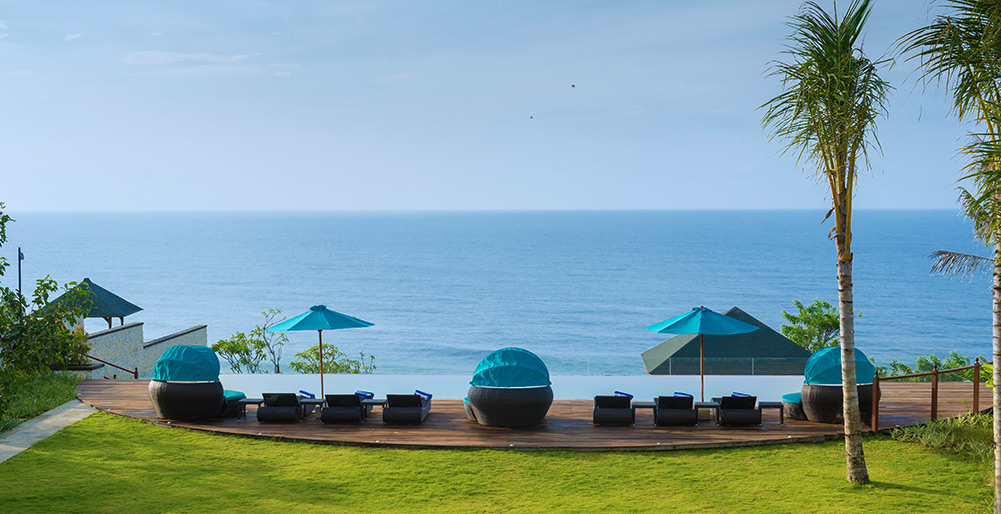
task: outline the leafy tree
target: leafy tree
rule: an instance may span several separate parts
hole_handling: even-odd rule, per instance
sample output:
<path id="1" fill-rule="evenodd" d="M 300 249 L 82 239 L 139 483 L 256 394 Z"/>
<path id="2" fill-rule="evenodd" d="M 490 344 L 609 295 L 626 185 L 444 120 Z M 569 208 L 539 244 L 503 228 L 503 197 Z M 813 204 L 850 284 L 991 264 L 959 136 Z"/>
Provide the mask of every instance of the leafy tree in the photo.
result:
<path id="1" fill-rule="evenodd" d="M 230 338 L 217 341 L 210 348 L 228 362 L 232 371 L 236 373 L 261 373 L 261 362 L 267 357 L 260 342 L 242 332 L 236 332 Z"/>
<path id="2" fill-rule="evenodd" d="M 1001 360 L 1001 238 L 1001 4 L 995 0 L 949 0 L 944 2 L 944 11 L 935 17 L 932 22 L 905 35 L 900 43 L 903 52 L 919 62 L 922 78 L 943 84 L 952 95 L 952 109 L 959 121 L 974 122 L 974 142 L 959 149 L 967 158 L 960 180 L 968 180 L 974 187 L 961 189 L 960 199 L 967 215 L 973 221 L 977 237 L 994 250 L 994 259 L 940 251 L 934 269 L 952 274 L 967 274 L 976 269 L 991 269 L 993 281 L 993 361 Z M 992 367 L 994 432 L 994 513 L 1001 513 L 1001 387 L 1001 368 Z"/>
<path id="3" fill-rule="evenodd" d="M 263 324 L 257 326 L 251 331 L 250 336 L 267 356 L 273 367 L 273 372 L 277 374 L 281 372 L 280 362 L 282 355 L 282 348 L 288 341 L 287 336 L 281 332 L 274 332 L 266 330 L 281 322 L 286 318 L 277 319 L 282 315 L 281 309 L 270 309 L 261 313 L 265 319 Z"/>
<path id="4" fill-rule="evenodd" d="M 869 483 L 862 444 L 863 425 L 860 416 L 854 366 L 854 326 L 852 264 L 852 207 L 859 166 L 869 167 L 867 149 L 879 145 L 875 133 L 877 119 L 886 114 L 885 103 L 891 86 L 879 77 L 878 71 L 888 60 L 869 60 L 862 48 L 859 39 L 871 11 L 871 0 L 854 0 L 840 17 L 836 4 L 832 16 L 814 2 L 804 3 L 799 13 L 788 23 L 794 32 L 788 38 L 787 50 L 788 62 L 773 62 L 772 73 L 782 79 L 783 91 L 764 105 L 768 109 L 762 123 L 773 130 L 771 137 L 787 141 L 786 151 L 794 150 L 800 159 L 813 163 L 820 178 L 828 183 L 832 197 L 832 210 L 835 226 L 831 233 L 836 245 L 845 433 L 846 473 L 848 482 Z"/>
<path id="5" fill-rule="evenodd" d="M 798 314 L 791 314 L 783 309 L 782 316 L 791 325 L 782 325 L 780 330 L 783 335 L 799 345 L 812 352 L 828 347 L 838 346 L 840 323 L 837 311 L 829 302 L 816 299 L 808 306 L 797 300 L 793 300 L 793 304 L 798 310 Z"/>
<path id="6" fill-rule="evenodd" d="M 266 359 L 272 364 L 274 373 L 281 373 L 281 366 L 282 348 L 288 340 L 284 333 L 266 331 L 285 318 L 278 319 L 282 312 L 280 309 L 270 309 L 261 313 L 265 321 L 260 325 L 255 326 L 249 333 L 239 332 L 233 334 L 230 338 L 221 340 L 211 346 L 213 350 L 226 360 L 234 373 L 268 373 L 268 370 L 262 368 L 261 363 Z"/>
<path id="7" fill-rule="evenodd" d="M 371 374 L 376 368 L 373 355 L 366 356 L 363 352 L 359 352 L 359 359 L 349 359 L 337 346 L 325 343 L 322 369 L 324 373 L 357 374 Z M 289 366 L 294 371 L 298 373 L 320 373 L 319 343 L 310 347 L 305 351 L 296 353 Z"/>
<path id="8" fill-rule="evenodd" d="M 70 329 L 90 310 L 90 303 L 85 291 L 72 282 L 63 287 L 66 291 L 62 301 L 50 303 L 50 295 L 60 289 L 55 281 L 47 276 L 38 280 L 30 300 L 16 289 L 0 286 L 0 411 L 4 410 L 14 386 L 40 374 L 50 372 L 50 366 L 61 366 L 86 363 L 87 335 L 81 330 Z M 5 205 L 0 201 L 0 247 L 6 242 L 6 224 L 15 221 L 3 211 Z M 0 258 L 0 278 L 8 266 L 6 259 Z"/>

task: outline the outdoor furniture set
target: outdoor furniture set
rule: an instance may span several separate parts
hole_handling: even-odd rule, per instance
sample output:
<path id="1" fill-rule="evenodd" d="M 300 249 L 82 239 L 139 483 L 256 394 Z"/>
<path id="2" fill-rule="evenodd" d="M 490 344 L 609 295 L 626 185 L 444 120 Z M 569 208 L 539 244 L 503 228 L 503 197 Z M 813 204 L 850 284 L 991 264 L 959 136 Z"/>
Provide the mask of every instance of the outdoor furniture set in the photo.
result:
<path id="1" fill-rule="evenodd" d="M 345 423 L 358 424 L 364 422 L 375 405 L 382 407 L 382 418 L 384 423 L 411 424 L 422 424 L 431 410 L 431 394 L 416 390 L 414 394 L 390 394 L 384 399 L 376 399 L 372 393 L 361 391 L 351 394 L 331 394 L 322 399 L 303 398 L 295 393 L 264 393 L 262 399 L 245 399 L 240 402 L 243 407 L 242 416 L 246 417 L 246 405 L 258 405 L 256 416 L 259 422 L 299 423 L 315 408 L 319 410 L 317 416 L 324 424 Z"/>
<path id="2" fill-rule="evenodd" d="M 631 426 L 635 424 L 635 410 L 645 408 L 653 409 L 655 426 L 694 426 L 698 424 L 698 411 L 703 408 L 715 411 L 715 423 L 724 426 L 753 426 L 761 424 L 761 409 L 771 408 L 780 410 L 780 424 L 784 424 L 781 408 L 781 402 L 758 402 L 756 397 L 739 393 L 714 399 L 710 402 L 695 402 L 693 397 L 685 393 L 676 393 L 672 396 L 658 396 L 653 402 L 633 401 L 631 395 L 616 391 L 616 395 L 594 396 L 593 424 L 605 426 L 613 425 L 624 426 Z"/>

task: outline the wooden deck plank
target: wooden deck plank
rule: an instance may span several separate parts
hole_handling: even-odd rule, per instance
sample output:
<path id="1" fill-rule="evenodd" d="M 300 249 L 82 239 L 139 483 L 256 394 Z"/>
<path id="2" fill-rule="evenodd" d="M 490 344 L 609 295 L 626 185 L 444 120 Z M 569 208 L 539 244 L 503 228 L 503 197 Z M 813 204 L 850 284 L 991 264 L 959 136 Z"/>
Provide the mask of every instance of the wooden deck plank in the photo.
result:
<path id="1" fill-rule="evenodd" d="M 431 413 L 424 424 L 415 426 L 387 425 L 382 423 L 380 409 L 376 408 L 365 423 L 358 425 L 325 425 L 311 417 L 299 424 L 258 424 L 250 407 L 247 420 L 224 419 L 195 422 L 177 422 L 158 419 L 148 396 L 146 380 L 85 380 L 76 388 L 80 400 L 102 411 L 138 419 L 159 425 L 253 437 L 335 444 L 421 448 L 451 448 L 464 447 L 487 448 L 607 450 L 650 450 L 725 447 L 834 439 L 842 436 L 842 426 L 787 419 L 784 425 L 778 424 L 778 412 L 770 409 L 763 410 L 763 426 L 746 428 L 723 427 L 707 422 L 695 427 L 654 427 L 651 409 L 639 409 L 634 427 L 596 427 L 591 423 L 592 402 L 588 400 L 557 400 L 553 404 L 543 425 L 526 428 L 485 427 L 467 420 L 460 400 L 434 400 Z M 926 383 L 886 383 L 881 384 L 880 427 L 884 429 L 921 423 L 930 419 L 930 385 Z M 939 419 L 965 414 L 972 406 L 972 383 L 940 383 Z M 980 383 L 981 410 L 991 405 L 991 389 Z"/>

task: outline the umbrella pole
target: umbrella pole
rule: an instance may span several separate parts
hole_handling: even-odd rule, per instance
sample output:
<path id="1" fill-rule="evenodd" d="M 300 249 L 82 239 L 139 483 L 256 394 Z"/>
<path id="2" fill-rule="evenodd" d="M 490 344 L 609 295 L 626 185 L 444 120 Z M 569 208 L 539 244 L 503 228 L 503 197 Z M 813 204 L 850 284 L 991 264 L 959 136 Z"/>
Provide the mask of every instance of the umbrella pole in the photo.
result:
<path id="1" fill-rule="evenodd" d="M 700 395 L 701 399 L 700 401 L 704 402 L 704 366 L 703 343 L 703 339 L 704 335 L 700 334 L 700 373 L 701 391 Z M 322 381 L 322 375 L 321 378 Z"/>
<path id="2" fill-rule="evenodd" d="M 323 351 L 322 334 L 322 330 L 318 330 L 319 338 L 319 361 L 320 377 L 321 393 L 320 398 L 325 398 L 324 392 L 323 371 Z"/>

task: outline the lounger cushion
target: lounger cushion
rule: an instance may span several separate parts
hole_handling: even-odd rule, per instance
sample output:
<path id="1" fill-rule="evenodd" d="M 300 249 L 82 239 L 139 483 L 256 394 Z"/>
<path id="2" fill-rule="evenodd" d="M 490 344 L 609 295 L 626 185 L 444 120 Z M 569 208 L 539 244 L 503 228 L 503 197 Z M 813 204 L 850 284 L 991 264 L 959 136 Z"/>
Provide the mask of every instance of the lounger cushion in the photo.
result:
<path id="1" fill-rule="evenodd" d="M 659 409 L 693 409 L 694 405 L 694 399 L 690 396 L 660 396 L 655 400 Z"/>
<path id="2" fill-rule="evenodd" d="M 754 409 L 757 401 L 756 396 L 725 396 L 720 399 L 720 409 Z"/>
<path id="3" fill-rule="evenodd" d="M 594 396 L 594 408 L 610 408 L 631 409 L 631 397 L 621 396 Z"/>

